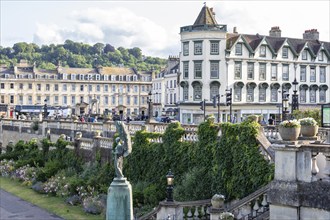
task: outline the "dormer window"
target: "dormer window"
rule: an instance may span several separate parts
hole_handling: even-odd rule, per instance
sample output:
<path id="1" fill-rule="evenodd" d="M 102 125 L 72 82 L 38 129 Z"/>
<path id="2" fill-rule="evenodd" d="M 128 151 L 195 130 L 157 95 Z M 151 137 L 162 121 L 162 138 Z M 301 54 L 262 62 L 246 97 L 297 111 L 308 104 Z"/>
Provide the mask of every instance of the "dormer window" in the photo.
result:
<path id="1" fill-rule="evenodd" d="M 259 50 L 260 54 L 260 57 L 266 57 L 266 45 L 261 45 L 260 48 L 260 52 Z"/>
<path id="2" fill-rule="evenodd" d="M 76 80 L 76 74 L 71 74 L 71 80 Z"/>
<path id="3" fill-rule="evenodd" d="M 320 51 L 318 55 L 318 59 L 319 61 L 323 61 L 324 60 L 323 51 Z"/>
<path id="4" fill-rule="evenodd" d="M 100 74 L 96 74 L 96 80 L 100 80 Z"/>
<path id="5" fill-rule="evenodd" d="M 103 77 L 104 81 L 108 81 L 109 76 L 108 75 L 104 75 Z"/>
<path id="6" fill-rule="evenodd" d="M 82 74 L 79 75 L 79 80 L 84 80 L 84 75 Z"/>
<path id="7" fill-rule="evenodd" d="M 235 46 L 235 55 L 242 55 L 242 43 L 237 43 Z"/>
<path id="8" fill-rule="evenodd" d="M 307 60 L 307 50 L 303 50 L 302 55 L 302 60 Z"/>
<path id="9" fill-rule="evenodd" d="M 63 80 L 67 80 L 67 74 L 64 73 L 62 76 L 63 78 Z"/>
<path id="10" fill-rule="evenodd" d="M 282 50 L 282 58 L 288 58 L 288 47 L 283 47 Z"/>

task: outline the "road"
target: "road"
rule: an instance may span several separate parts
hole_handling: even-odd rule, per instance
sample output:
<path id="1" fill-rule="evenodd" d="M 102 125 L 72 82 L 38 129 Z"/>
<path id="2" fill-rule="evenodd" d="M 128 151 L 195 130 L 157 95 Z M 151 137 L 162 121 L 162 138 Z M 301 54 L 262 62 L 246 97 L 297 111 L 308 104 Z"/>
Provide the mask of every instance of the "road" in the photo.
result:
<path id="1" fill-rule="evenodd" d="M 0 219 L 3 220 L 26 220 L 24 219 L 31 220 L 63 220 L 63 219 L 56 215 L 48 212 L 44 210 L 39 207 L 32 204 L 1 189 L 0 190 Z"/>

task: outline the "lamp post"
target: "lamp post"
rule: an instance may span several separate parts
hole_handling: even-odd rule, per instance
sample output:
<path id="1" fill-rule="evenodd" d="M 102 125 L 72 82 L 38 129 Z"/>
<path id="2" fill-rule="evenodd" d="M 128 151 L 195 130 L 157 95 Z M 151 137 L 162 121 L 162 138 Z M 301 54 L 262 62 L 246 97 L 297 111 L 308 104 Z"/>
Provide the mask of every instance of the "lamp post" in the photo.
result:
<path id="1" fill-rule="evenodd" d="M 294 88 L 292 98 L 292 108 L 291 112 L 293 113 L 294 110 L 298 110 L 299 108 L 298 96 L 297 91 L 297 85 L 299 84 L 296 79 L 296 77 L 292 83 L 294 86 Z"/>
<path id="2" fill-rule="evenodd" d="M 147 99 L 148 107 L 148 122 L 150 122 L 152 116 L 151 105 L 152 101 L 151 97 L 152 95 L 151 91 L 149 91 Z"/>
<path id="3" fill-rule="evenodd" d="M 45 103 L 44 106 L 44 119 L 46 119 L 48 114 L 46 113 L 48 113 L 47 108 L 47 99 L 45 99 L 44 102 Z"/>
<path id="4" fill-rule="evenodd" d="M 289 102 L 288 98 L 289 94 L 288 94 L 284 91 L 283 90 L 282 97 L 282 109 L 283 121 L 288 119 L 287 117 L 288 111 L 287 111 L 289 107 Z"/>
<path id="5" fill-rule="evenodd" d="M 167 196 L 166 200 L 167 202 L 171 202 L 175 201 L 173 199 L 173 192 L 174 176 L 170 169 L 166 175 L 167 183 Z"/>

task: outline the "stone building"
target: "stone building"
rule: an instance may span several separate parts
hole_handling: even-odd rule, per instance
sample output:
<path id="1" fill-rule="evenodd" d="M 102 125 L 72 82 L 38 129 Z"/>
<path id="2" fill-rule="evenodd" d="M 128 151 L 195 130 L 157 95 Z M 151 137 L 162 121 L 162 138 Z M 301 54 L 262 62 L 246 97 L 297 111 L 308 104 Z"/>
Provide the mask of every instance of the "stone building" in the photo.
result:
<path id="1" fill-rule="evenodd" d="M 200 108 L 200 102 L 206 99 L 206 114 L 213 114 L 217 116 L 218 109 L 212 107 L 212 96 L 220 95 L 220 117 L 222 121 L 228 121 L 230 113 L 229 107 L 225 105 L 226 99 L 226 90 L 232 90 L 232 119 L 239 121 L 249 115 L 254 114 L 263 115 L 266 121 L 270 116 L 278 120 L 281 114 L 282 93 L 289 94 L 289 102 L 295 90 L 299 97 L 299 108 L 317 108 L 322 104 L 330 102 L 330 97 L 328 87 L 330 79 L 330 42 L 319 41 L 319 32 L 315 29 L 307 30 L 303 35 L 303 39 L 281 37 L 281 31 L 279 27 L 272 27 L 267 37 L 257 34 L 240 34 L 235 27 L 233 33 L 229 33 L 226 25 L 218 24 L 213 9 L 204 5 L 193 25 L 181 27 L 180 33 L 181 37 L 180 71 L 179 94 L 180 121 L 184 123 L 200 123 L 203 119 L 203 112 Z M 297 84 L 293 84 L 296 79 Z"/>
<path id="2" fill-rule="evenodd" d="M 97 114 L 110 113 L 122 116 L 147 115 L 147 101 L 148 93 L 151 89 L 151 84 L 152 78 L 150 72 L 138 72 L 134 69 L 121 67 L 77 68 L 70 68 L 58 66 L 56 70 L 51 71 L 47 70 L 38 69 L 33 65 L 28 64 L 26 61 L 22 61 L 12 68 L 8 68 L 5 66 L 1 66 L 0 73 L 0 87 L 1 91 L 0 96 L 0 104 L 3 110 L 7 111 L 7 115 L 13 117 L 16 106 L 38 106 L 42 105 L 68 107 L 72 108 L 74 113 L 78 115 L 87 114 Z"/>

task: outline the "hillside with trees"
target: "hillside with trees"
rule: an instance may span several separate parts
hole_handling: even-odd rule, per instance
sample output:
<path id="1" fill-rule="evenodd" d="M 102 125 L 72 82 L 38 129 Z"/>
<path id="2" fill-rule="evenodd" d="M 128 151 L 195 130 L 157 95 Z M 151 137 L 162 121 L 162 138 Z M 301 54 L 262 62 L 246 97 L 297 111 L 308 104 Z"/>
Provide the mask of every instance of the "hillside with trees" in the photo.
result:
<path id="1" fill-rule="evenodd" d="M 122 66 L 135 68 L 140 71 L 159 70 L 166 64 L 166 59 L 156 57 L 144 56 L 141 49 L 137 47 L 126 49 L 122 47 L 115 48 L 110 44 L 97 43 L 92 46 L 88 44 L 67 40 L 62 44 L 58 44 L 42 45 L 41 47 L 33 43 L 20 42 L 13 45 L 13 47 L 4 47 L 0 46 L 0 64 L 5 64 L 9 67 L 17 64 L 19 60 L 24 59 L 31 63 L 35 63 L 37 67 L 43 69 L 54 70 L 60 61 L 62 66 L 81 68 L 90 68 L 100 66 Z"/>

